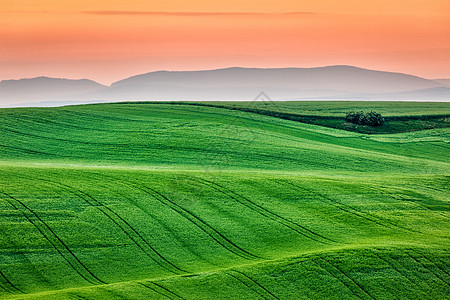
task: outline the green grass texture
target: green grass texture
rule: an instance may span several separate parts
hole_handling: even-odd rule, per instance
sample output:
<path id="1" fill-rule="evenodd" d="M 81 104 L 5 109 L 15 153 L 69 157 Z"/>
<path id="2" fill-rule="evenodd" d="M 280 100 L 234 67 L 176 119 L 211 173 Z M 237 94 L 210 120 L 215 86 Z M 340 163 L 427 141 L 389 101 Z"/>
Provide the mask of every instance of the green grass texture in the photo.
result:
<path id="1" fill-rule="evenodd" d="M 122 103 L 72 106 L 53 108 L 26 108 L 0 109 L 0 299 L 450 299 L 450 212 L 450 127 L 390 134 L 365 134 L 219 107 L 160 103 Z M 360 111 L 370 106 L 392 112 L 392 116 L 448 114 L 443 103 L 403 103 L 398 107 L 389 102 L 361 103 Z M 349 103 L 325 102 L 318 105 L 321 117 L 333 111 L 348 110 Z M 281 103 L 299 112 L 302 103 Z"/>
<path id="2" fill-rule="evenodd" d="M 403 132 L 409 132 L 430 129 L 450 127 L 450 103 L 446 102 L 439 103 L 427 102 L 410 102 L 338 101 L 329 102 L 317 101 L 272 101 L 268 98 L 263 101 L 254 101 L 250 102 L 246 101 L 222 102 L 184 102 L 186 103 L 175 102 L 172 104 L 191 105 L 200 105 L 224 108 L 249 112 L 265 115 L 317 125 L 357 132 L 369 134 L 389 134 Z M 376 111 L 384 116 L 385 122 L 380 126 L 373 127 L 362 125 L 357 125 L 346 122 L 345 117 L 348 112 L 362 110 L 365 112 Z"/>

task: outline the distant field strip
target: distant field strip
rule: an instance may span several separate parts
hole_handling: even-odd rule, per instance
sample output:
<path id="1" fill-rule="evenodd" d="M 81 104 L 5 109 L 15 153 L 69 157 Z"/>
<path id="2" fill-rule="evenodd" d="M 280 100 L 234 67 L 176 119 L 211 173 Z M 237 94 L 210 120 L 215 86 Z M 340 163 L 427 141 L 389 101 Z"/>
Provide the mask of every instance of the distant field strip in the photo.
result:
<path id="1" fill-rule="evenodd" d="M 441 128 L 450 127 L 450 113 L 444 114 L 440 113 L 429 114 L 416 114 L 396 116 L 389 116 L 385 117 L 386 121 L 389 125 L 396 124 L 393 126 L 385 126 L 373 127 L 352 125 L 345 122 L 345 114 L 352 110 L 343 111 L 340 115 L 330 112 L 324 115 L 316 113 L 312 114 L 305 114 L 302 105 L 297 102 L 290 103 L 288 102 L 282 102 L 282 106 L 278 105 L 278 101 L 254 101 L 254 102 L 232 103 L 221 102 L 223 104 L 214 104 L 203 102 L 123 102 L 115 103 L 115 105 L 143 104 L 170 104 L 176 106 L 181 105 L 207 107 L 230 110 L 262 115 L 286 120 L 318 125 L 358 132 L 367 133 L 384 133 L 405 132 L 436 128 Z M 416 127 L 401 126 L 401 122 L 410 122 L 423 123 Z M 367 104 L 363 104 L 360 106 L 367 106 Z M 405 102 L 398 106 L 405 105 Z M 450 111 L 450 107 L 446 108 Z M 308 107 L 308 105 L 303 106 Z"/>

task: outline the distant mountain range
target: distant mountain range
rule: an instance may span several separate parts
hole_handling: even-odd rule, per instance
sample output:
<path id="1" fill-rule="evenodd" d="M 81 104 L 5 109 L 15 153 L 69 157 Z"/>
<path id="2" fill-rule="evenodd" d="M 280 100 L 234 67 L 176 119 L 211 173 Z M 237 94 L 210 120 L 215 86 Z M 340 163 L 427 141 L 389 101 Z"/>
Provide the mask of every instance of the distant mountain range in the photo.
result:
<path id="1" fill-rule="evenodd" d="M 450 87 L 450 79 L 436 79 L 433 81 L 435 81 L 448 87 Z"/>
<path id="2" fill-rule="evenodd" d="M 412 100 L 435 101 L 450 101 L 450 79 L 440 79 L 432 80 L 406 74 L 370 70 L 349 66 L 331 66 L 315 68 L 286 68 L 270 69 L 248 68 L 233 68 L 199 71 L 158 71 L 135 76 L 118 81 L 108 87 L 87 79 L 76 80 L 41 77 L 28 79 L 0 81 L 0 106 L 37 105 L 48 106 L 79 103 L 134 100 L 253 100 L 262 90 L 274 100 Z"/>

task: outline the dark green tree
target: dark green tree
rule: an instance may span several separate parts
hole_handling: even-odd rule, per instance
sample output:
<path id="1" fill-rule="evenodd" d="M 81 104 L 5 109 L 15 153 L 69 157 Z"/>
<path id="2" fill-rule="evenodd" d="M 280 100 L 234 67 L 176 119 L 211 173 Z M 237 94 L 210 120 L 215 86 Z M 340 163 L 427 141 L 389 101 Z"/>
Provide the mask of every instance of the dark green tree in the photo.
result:
<path id="1" fill-rule="evenodd" d="M 379 113 L 372 111 L 368 113 L 364 113 L 363 111 L 353 112 L 355 111 L 351 111 L 346 114 L 345 120 L 348 122 L 360 125 L 366 125 L 374 127 L 377 126 L 381 126 L 384 122 L 385 121 L 383 117 Z"/>

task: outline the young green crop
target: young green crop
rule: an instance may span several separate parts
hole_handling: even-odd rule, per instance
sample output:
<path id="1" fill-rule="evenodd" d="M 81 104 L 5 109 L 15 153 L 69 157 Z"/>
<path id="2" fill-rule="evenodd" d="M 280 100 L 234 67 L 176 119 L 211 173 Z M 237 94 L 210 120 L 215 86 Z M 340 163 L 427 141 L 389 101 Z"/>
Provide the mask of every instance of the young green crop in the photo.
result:
<path id="1" fill-rule="evenodd" d="M 0 117 L 0 299 L 143 299 L 225 299 L 230 298 L 311 299 L 445 299 L 449 293 L 449 214 L 450 128 L 389 135 L 367 135 L 222 108 L 165 104 L 99 104 L 56 108 L 1 109 Z"/>

